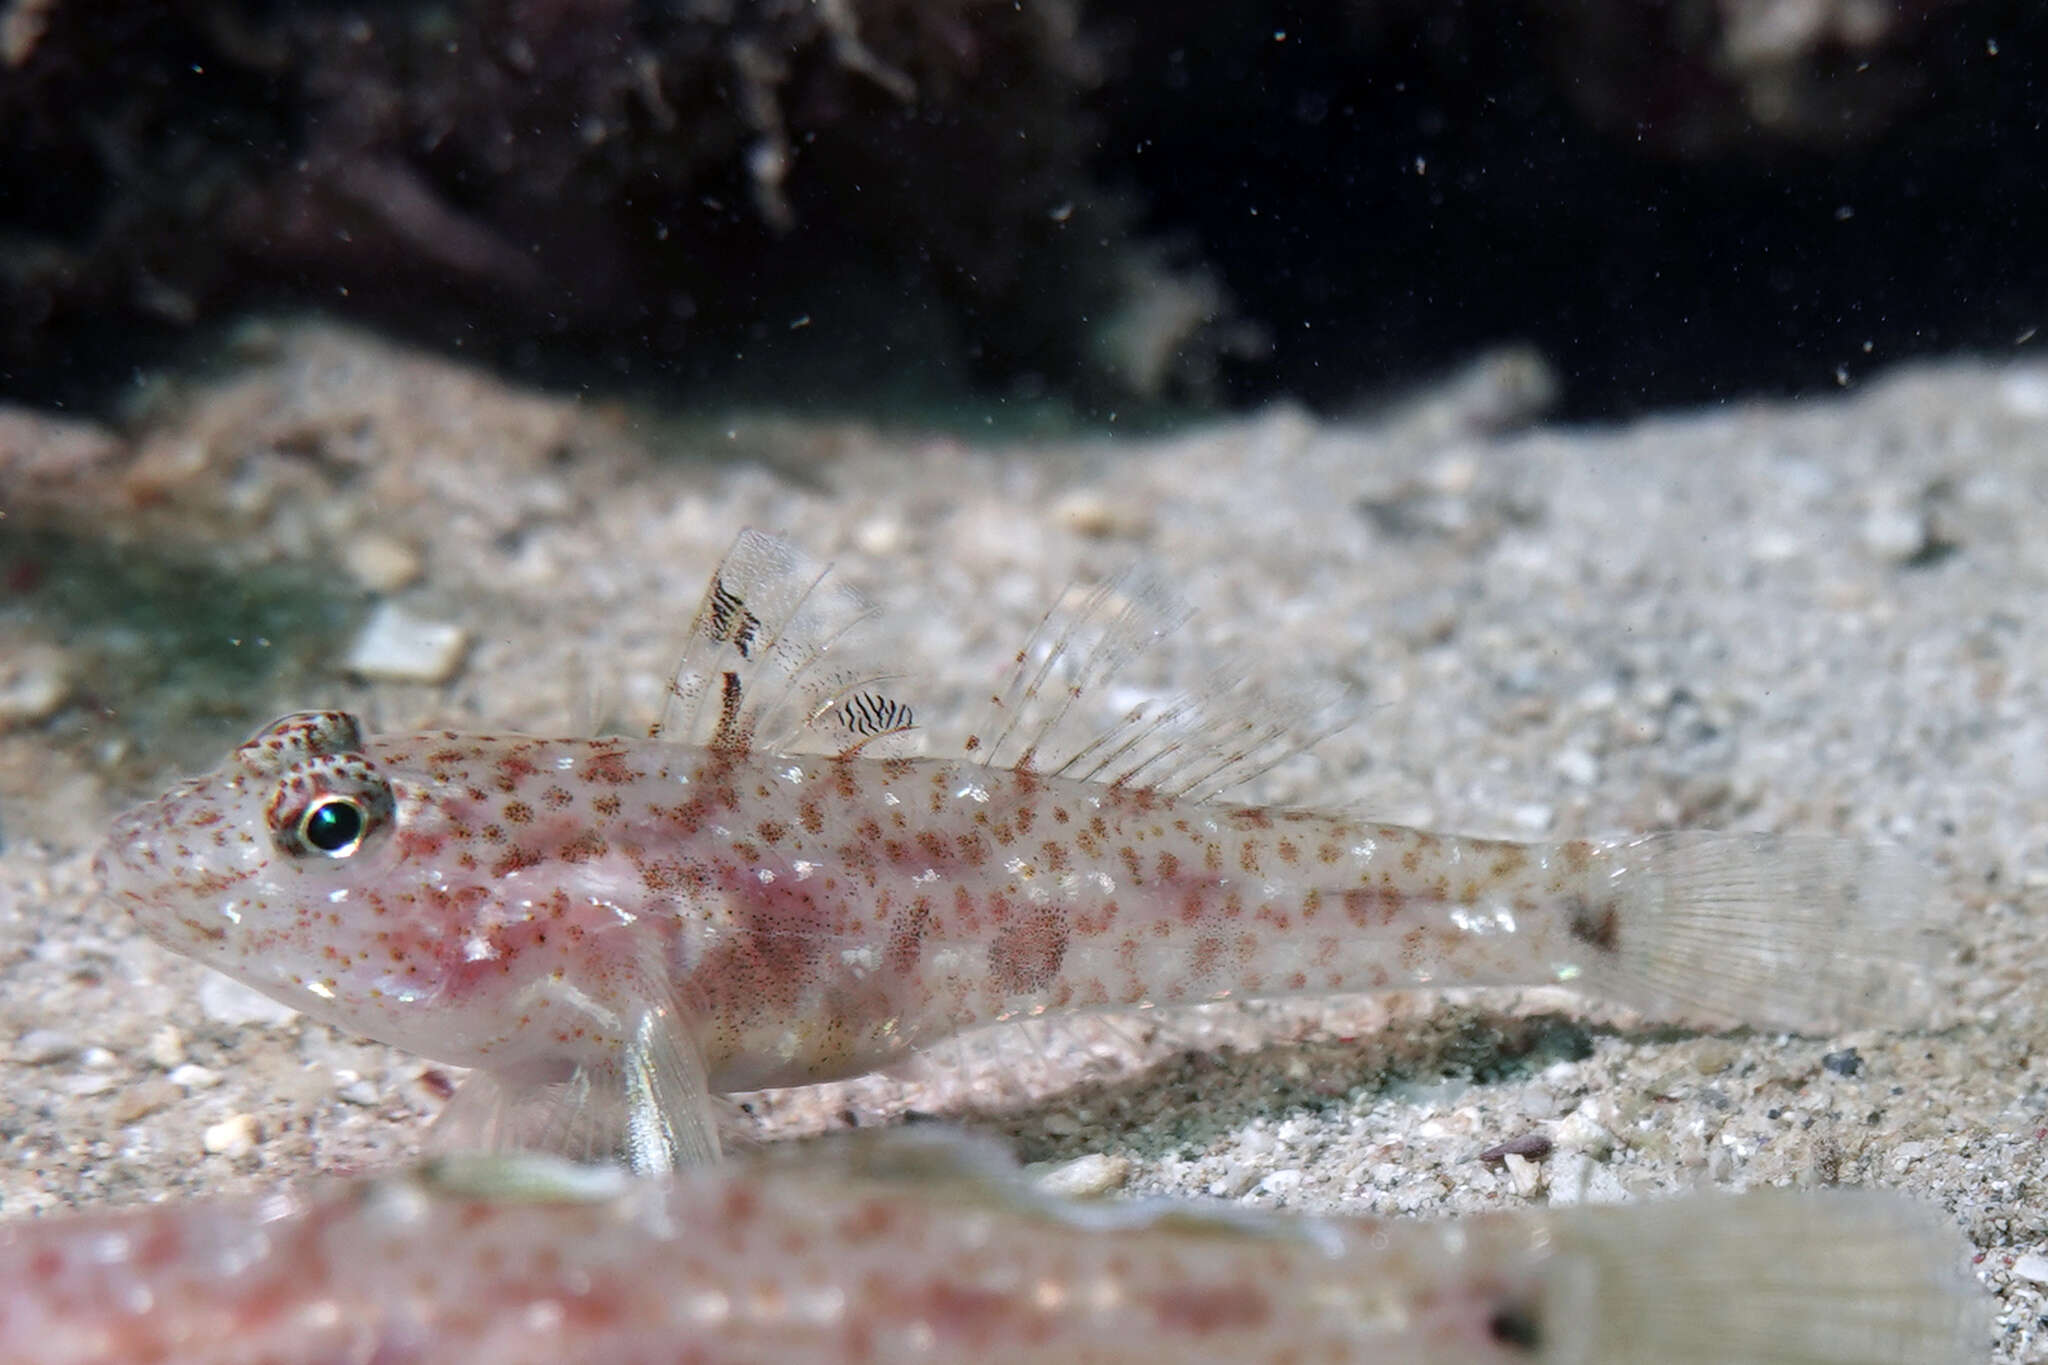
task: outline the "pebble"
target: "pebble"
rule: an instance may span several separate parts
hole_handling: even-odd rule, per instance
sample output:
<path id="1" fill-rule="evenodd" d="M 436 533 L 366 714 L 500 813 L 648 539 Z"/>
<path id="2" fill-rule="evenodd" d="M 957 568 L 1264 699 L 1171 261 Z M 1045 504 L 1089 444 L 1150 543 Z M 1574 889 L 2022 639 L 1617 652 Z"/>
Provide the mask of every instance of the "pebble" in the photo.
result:
<path id="1" fill-rule="evenodd" d="M 2005 377 L 2000 387 L 2000 395 L 2008 412 L 2014 415 L 2026 418 L 2048 417 L 2048 371 L 2034 368 L 2016 370 Z"/>
<path id="2" fill-rule="evenodd" d="M 232 1027 L 250 1025 L 283 1026 L 298 1018 L 297 1011 L 227 976 L 214 972 L 207 975 L 199 986 L 198 999 L 203 1013 L 212 1021 Z"/>
<path id="3" fill-rule="evenodd" d="M 146 1046 L 146 1055 L 151 1063 L 166 1071 L 170 1071 L 183 1064 L 186 1059 L 182 1034 L 174 1025 L 165 1024 L 151 1034 Z"/>
<path id="4" fill-rule="evenodd" d="M 1131 1167 L 1130 1159 L 1120 1156 L 1098 1153 L 1092 1153 L 1053 1167 L 1037 1177 L 1038 1188 L 1048 1194 L 1062 1197 L 1083 1198 L 1098 1196 L 1121 1187 L 1128 1178 Z"/>
<path id="5" fill-rule="evenodd" d="M 420 555 L 409 545 L 393 537 L 370 531 L 351 538 L 343 553 L 344 568 L 368 591 L 380 593 L 394 592 L 414 582 L 420 577 L 423 567 Z"/>
<path id="6" fill-rule="evenodd" d="M 1093 538 L 1139 538 L 1151 530 L 1151 519 L 1147 510 L 1140 506 L 1117 501 L 1095 489 L 1074 489 L 1060 496 L 1053 505 L 1052 514 L 1057 521 L 1076 533 Z"/>
<path id="7" fill-rule="evenodd" d="M 2048 1285 L 2048 1255 L 2037 1253 L 2028 1253 L 2018 1258 L 2013 1265 L 2012 1272 L 2014 1276 L 2034 1283 Z"/>
<path id="8" fill-rule="evenodd" d="M 1851 1047 L 1826 1054 L 1821 1063 L 1824 1069 L 1839 1075 L 1852 1077 L 1858 1075 L 1862 1068 L 1862 1060 L 1856 1048 Z"/>
<path id="9" fill-rule="evenodd" d="M 1257 1189 L 1261 1193 L 1271 1195 L 1286 1195 L 1299 1189 L 1306 1179 L 1305 1174 L 1300 1168 L 1284 1168 L 1271 1172 L 1258 1181 Z"/>
<path id="10" fill-rule="evenodd" d="M 253 1115 L 242 1113 L 233 1115 L 207 1127 L 202 1134 L 202 1146 L 206 1152 L 236 1159 L 253 1151 L 259 1135 L 258 1123 Z"/>
<path id="11" fill-rule="evenodd" d="M 455 624 L 421 619 L 410 614 L 393 603 L 385 602 L 375 608 L 352 644 L 342 666 L 345 671 L 367 680 L 427 684 L 444 683 L 455 674 L 469 645 L 469 632 Z"/>
<path id="12" fill-rule="evenodd" d="M 1597 1159 L 1603 1159 L 1611 1153 L 1616 1143 L 1615 1134 L 1590 1116 L 1582 1106 L 1557 1123 L 1553 1136 L 1554 1140 L 1561 1149 L 1584 1153 Z"/>
<path id="13" fill-rule="evenodd" d="M 1540 1188 L 1544 1174 L 1537 1163 L 1521 1155 L 1508 1153 L 1502 1159 L 1507 1174 L 1518 1194 L 1525 1198 L 1532 1197 Z"/>
<path id="14" fill-rule="evenodd" d="M 55 713 L 68 698 L 71 688 L 69 660 L 63 652 L 47 644 L 13 645 L 0 653 L 0 731 L 41 722 Z"/>
<path id="15" fill-rule="evenodd" d="M 168 1077 L 169 1082 L 188 1090 L 203 1089 L 218 1084 L 222 1074 L 212 1069 L 192 1063 L 187 1063 L 173 1068 Z"/>
<path id="16" fill-rule="evenodd" d="M 1560 1152 L 1551 1159 L 1547 1173 L 1550 1193 L 1550 1203 L 1554 1205 L 1596 1204 L 1620 1202 L 1628 1198 L 1628 1192 L 1614 1171 L 1583 1152 Z"/>
<path id="17" fill-rule="evenodd" d="M 1866 549 L 1877 558 L 1896 563 L 1911 559 L 1927 547 L 1928 528 L 1925 516 L 1913 509 L 1895 506 L 1882 506 L 1872 510 L 1864 519 L 1860 528 L 1860 537 Z"/>
<path id="18" fill-rule="evenodd" d="M 1210 1182 L 1206 1191 L 1214 1198 L 1235 1198 L 1243 1195 L 1259 1182 L 1260 1176 L 1256 1168 L 1246 1163 L 1232 1162 L 1220 1175 Z"/>
<path id="19" fill-rule="evenodd" d="M 1572 748 L 1559 752 L 1553 761 L 1554 770 L 1566 780 L 1576 785 L 1590 787 L 1598 781 L 1600 774 L 1600 767 L 1593 755 L 1582 749 Z"/>
<path id="20" fill-rule="evenodd" d="M 181 1099 L 183 1094 L 180 1088 L 166 1079 L 159 1078 L 123 1088 L 110 1109 L 110 1119 L 117 1124 L 127 1124 L 167 1107 Z"/>
<path id="21" fill-rule="evenodd" d="M 18 1038 L 12 1050 L 12 1060 L 27 1065 L 44 1065 L 69 1058 L 78 1051 L 79 1043 L 68 1035 L 55 1030 L 38 1028 L 28 1031 Z"/>
<path id="22" fill-rule="evenodd" d="M 366 1079 L 356 1079 L 347 1082 L 340 1087 L 337 1093 L 344 1102 L 363 1107 L 373 1107 L 379 1102 L 380 1093 L 375 1084 Z"/>

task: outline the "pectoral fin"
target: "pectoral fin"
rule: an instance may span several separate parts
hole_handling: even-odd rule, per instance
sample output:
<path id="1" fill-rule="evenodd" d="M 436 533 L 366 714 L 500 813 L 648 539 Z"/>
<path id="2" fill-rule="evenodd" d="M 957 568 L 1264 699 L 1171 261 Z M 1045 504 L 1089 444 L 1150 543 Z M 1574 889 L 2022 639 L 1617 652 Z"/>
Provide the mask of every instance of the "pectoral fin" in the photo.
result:
<path id="1" fill-rule="evenodd" d="M 436 1151 L 543 1152 L 582 1162 L 617 1162 L 648 1176 L 717 1160 L 720 1154 L 715 1113 L 691 1016 L 652 969 L 637 972 L 625 991 L 623 1009 L 605 1011 L 606 1030 L 619 1040 L 611 1055 L 598 1062 L 544 1058 L 472 1072 L 435 1123 L 431 1142 Z"/>

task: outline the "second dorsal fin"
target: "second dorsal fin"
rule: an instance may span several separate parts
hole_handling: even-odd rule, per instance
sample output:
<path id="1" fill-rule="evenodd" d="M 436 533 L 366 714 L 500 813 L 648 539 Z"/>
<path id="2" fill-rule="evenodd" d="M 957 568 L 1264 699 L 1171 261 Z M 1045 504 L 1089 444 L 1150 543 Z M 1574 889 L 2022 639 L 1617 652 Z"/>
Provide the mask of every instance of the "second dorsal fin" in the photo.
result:
<path id="1" fill-rule="evenodd" d="M 1340 726 L 1341 689 L 1276 689 L 1251 685 L 1245 668 L 1223 667 L 1189 690 L 1139 697 L 1105 728 L 1080 703 L 1088 694 L 1104 692 L 1133 659 L 1190 617 L 1189 606 L 1156 575 L 1134 567 L 1092 589 L 1069 588 L 1018 654 L 1006 685 L 991 698 L 984 723 L 968 746 L 983 764 L 1116 785 L 1154 789 L 1174 798 L 1201 799 L 1221 795 L 1317 743 Z"/>

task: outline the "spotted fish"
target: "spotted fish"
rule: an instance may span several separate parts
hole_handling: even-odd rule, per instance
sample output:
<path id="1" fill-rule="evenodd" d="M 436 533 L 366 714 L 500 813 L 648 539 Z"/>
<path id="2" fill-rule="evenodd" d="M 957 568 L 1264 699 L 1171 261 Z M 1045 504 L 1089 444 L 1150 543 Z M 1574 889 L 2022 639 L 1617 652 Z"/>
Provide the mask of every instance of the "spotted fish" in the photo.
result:
<path id="1" fill-rule="evenodd" d="M 694 621 L 665 722 L 650 739 L 441 732 L 375 735 L 341 711 L 294 713 L 264 728 L 218 767 L 118 819 L 97 865 L 106 892 L 156 938 L 311 1015 L 474 1072 L 443 1118 L 451 1142 L 625 1158 L 654 1172 L 717 1154 L 711 1095 L 858 1075 L 971 1027 L 1057 1012 L 1440 986 L 1561 984 L 1653 1015 L 1808 1031 L 1913 1023 L 1926 1003 L 1932 904 L 1913 866 L 1896 852 L 1836 838 L 1692 832 L 1535 844 L 1427 832 L 1324 811 L 1235 804 L 1224 795 L 1325 729 L 1326 700 L 1255 694 L 1231 677 L 1136 703 L 1092 735 L 1083 720 L 1116 671 L 1185 613 L 1161 584 L 1130 575 L 1073 597 L 1048 615 L 962 753 L 915 756 L 915 714 L 890 680 L 849 662 L 866 606 L 787 542 L 748 531 L 718 566 Z"/>
<path id="2" fill-rule="evenodd" d="M 878 1361 L 984 1362 L 988 1365 L 1242 1365 L 1303 1361 L 1412 1365 L 1951 1365 L 1983 1357 L 1985 1296 L 1959 1272 L 1965 1251 L 1954 1229 L 1899 1197 L 1854 1192 L 1697 1195 L 1662 1203 L 1505 1212 L 1446 1222 L 1295 1216 L 1158 1201 L 1084 1205 L 1039 1195 L 989 1153 L 940 1133 L 851 1136 L 651 1181 L 539 1156 L 449 1157 L 417 1169 L 283 1193 L 0 1223 L 0 1356 L 19 1365 L 327 1365 L 331 1362 L 637 1365 L 858 1365 Z"/>

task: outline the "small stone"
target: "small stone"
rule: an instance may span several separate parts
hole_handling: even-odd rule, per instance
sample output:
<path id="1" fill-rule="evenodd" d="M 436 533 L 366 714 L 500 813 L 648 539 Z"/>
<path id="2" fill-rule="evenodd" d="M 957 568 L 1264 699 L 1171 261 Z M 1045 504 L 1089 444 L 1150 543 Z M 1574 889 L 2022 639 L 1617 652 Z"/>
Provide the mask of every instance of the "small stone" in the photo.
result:
<path id="1" fill-rule="evenodd" d="M 1529 803 L 1516 807 L 1510 814 L 1510 819 L 1517 828 L 1530 833 L 1541 833 L 1550 830 L 1555 817 L 1554 807 L 1539 803 Z"/>
<path id="2" fill-rule="evenodd" d="M 1543 1172 L 1537 1163 L 1521 1155 L 1508 1152 L 1502 1159 L 1507 1174 L 1518 1194 L 1525 1198 L 1532 1197 L 1542 1185 Z"/>
<path id="3" fill-rule="evenodd" d="M 212 1021 L 232 1027 L 256 1024 L 267 1026 L 284 1026 L 297 1018 L 297 1011 L 221 973 L 209 973 L 199 986 L 198 997 L 202 1012 Z"/>
<path id="4" fill-rule="evenodd" d="M 343 552 L 344 567 L 368 592 L 391 593 L 419 579 L 423 567 L 420 555 L 412 547 L 393 537 L 375 532 L 359 534 L 350 540 Z"/>
<path id="5" fill-rule="evenodd" d="M 1826 1054 L 1821 1061 L 1823 1068 L 1838 1075 L 1853 1077 L 1859 1074 L 1863 1065 L 1861 1057 L 1856 1048 L 1851 1047 Z"/>
<path id="6" fill-rule="evenodd" d="M 1115 501 L 1096 489 L 1074 489 L 1060 496 L 1055 502 L 1052 509 L 1055 519 L 1076 533 L 1093 538 L 1137 538 L 1150 530 L 1150 520 L 1143 508 Z"/>
<path id="7" fill-rule="evenodd" d="M 444 683 L 456 673 L 470 641 L 467 631 L 455 624 L 418 619 L 389 601 L 374 609 L 353 643 L 343 664 L 344 670 L 367 680 L 427 684 Z"/>
<path id="8" fill-rule="evenodd" d="M 1233 1162 L 1226 1170 L 1209 1184 L 1207 1191 L 1210 1196 L 1218 1198 L 1237 1198 L 1250 1190 L 1259 1180 L 1259 1174 L 1256 1168 L 1246 1163 Z"/>
<path id="9" fill-rule="evenodd" d="M 31 643 L 0 649 L 0 731 L 38 723 L 49 718 L 65 703 L 71 688 L 69 661 L 65 653 L 51 646 Z"/>
<path id="10" fill-rule="evenodd" d="M 1560 1148 L 1584 1153 L 1597 1159 L 1605 1159 L 1613 1150 L 1616 1140 L 1613 1133 L 1586 1113 L 1583 1107 L 1568 1115 L 1557 1124 L 1553 1137 Z"/>
<path id="11" fill-rule="evenodd" d="M 259 1136 L 258 1122 L 253 1115 L 242 1112 L 207 1127 L 202 1133 L 202 1144 L 206 1152 L 235 1159 L 246 1155 L 253 1150 Z"/>
<path id="12" fill-rule="evenodd" d="M 2048 1255 L 2037 1253 L 2027 1253 L 2016 1260 L 2012 1268 L 2012 1273 L 2015 1277 L 2039 1284 L 2048 1285 Z"/>
<path id="13" fill-rule="evenodd" d="M 13 1047 L 12 1060 L 25 1065 L 43 1065 L 67 1059 L 78 1051 L 79 1043 L 67 1034 L 48 1029 L 34 1029 L 20 1036 Z"/>
<path id="14" fill-rule="evenodd" d="M 905 531 L 901 522 L 892 517 L 878 516 L 862 522 L 853 531 L 854 544 L 865 554 L 879 558 L 902 552 L 906 540 Z"/>
<path id="15" fill-rule="evenodd" d="M 1283 1168 L 1269 1173 L 1260 1180 L 1257 1187 L 1260 1193 L 1272 1195 L 1286 1195 L 1300 1188 L 1305 1180 L 1305 1173 L 1297 1168 Z"/>
<path id="16" fill-rule="evenodd" d="M 166 1071 L 170 1071 L 181 1065 L 186 1059 L 182 1034 L 175 1026 L 167 1024 L 155 1030 L 151 1035 L 146 1046 L 146 1054 L 151 1063 Z"/>
<path id="17" fill-rule="evenodd" d="M 348 1103 L 363 1107 L 373 1107 L 380 1101 L 380 1093 L 375 1085 L 367 1079 L 356 1079 L 343 1084 L 338 1091 L 339 1098 Z"/>
<path id="18" fill-rule="evenodd" d="M 1593 786 L 1601 775 L 1599 765 L 1593 755 L 1582 749 L 1573 748 L 1561 751 L 1552 762 L 1557 773 L 1567 781 L 1579 786 Z"/>
<path id="19" fill-rule="evenodd" d="M 1926 548 L 1928 543 L 1928 527 L 1926 517 L 1914 509 L 1895 506 L 1882 506 L 1872 510 L 1864 519 L 1860 529 L 1860 536 L 1866 549 L 1878 558 L 1896 563 L 1912 559 Z"/>
<path id="20" fill-rule="evenodd" d="M 1542 1160 L 1554 1149 L 1555 1143 L 1548 1135 L 1537 1132 L 1527 1132 L 1487 1148 L 1479 1153 L 1477 1159 L 1483 1162 L 1503 1161 L 1510 1155 L 1526 1160 Z"/>
<path id="21" fill-rule="evenodd" d="M 188 1062 L 173 1069 L 167 1079 L 173 1084 L 188 1090 L 209 1088 L 221 1081 L 221 1073 L 212 1069 Z"/>
<path id="22" fill-rule="evenodd" d="M 2000 396 L 2008 412 L 2022 418 L 2037 418 L 2048 417 L 2048 372 L 2037 368 L 2017 369 L 2005 377 L 2000 387 Z"/>
<path id="23" fill-rule="evenodd" d="M 1079 1134 L 1082 1130 L 1082 1124 L 1073 1116 L 1059 1110 L 1046 1114 L 1042 1121 L 1042 1127 L 1047 1134 L 1057 1137 L 1069 1137 Z"/>
<path id="24" fill-rule="evenodd" d="M 1585 1202 L 1585 1193 L 1595 1164 L 1589 1156 L 1579 1152 L 1560 1152 L 1554 1156 L 1549 1165 L 1548 1176 L 1550 1195 L 1549 1202 L 1553 1205 L 1573 1205 Z"/>
<path id="25" fill-rule="evenodd" d="M 1038 1188 L 1046 1193 L 1060 1197 L 1083 1198 L 1099 1196 L 1122 1186 L 1128 1178 L 1131 1164 L 1126 1157 L 1095 1153 L 1080 1157 L 1047 1170 L 1037 1178 Z"/>
<path id="26" fill-rule="evenodd" d="M 181 1100 L 183 1093 L 178 1086 L 166 1079 L 159 1078 L 123 1088 L 108 1113 L 115 1124 L 128 1124 Z"/>

